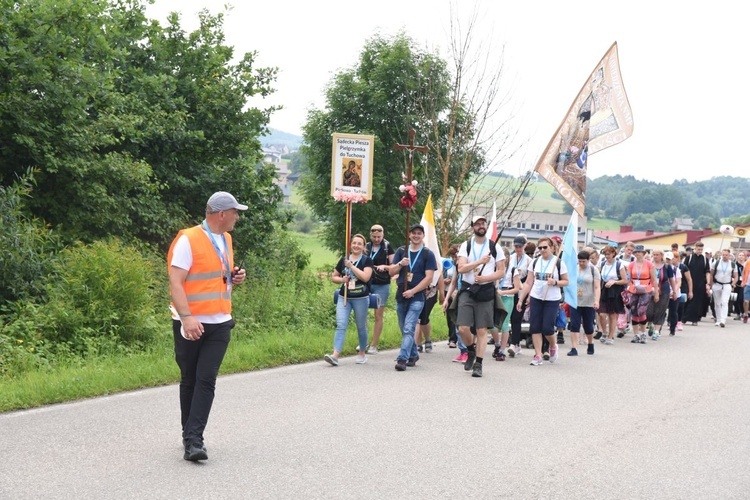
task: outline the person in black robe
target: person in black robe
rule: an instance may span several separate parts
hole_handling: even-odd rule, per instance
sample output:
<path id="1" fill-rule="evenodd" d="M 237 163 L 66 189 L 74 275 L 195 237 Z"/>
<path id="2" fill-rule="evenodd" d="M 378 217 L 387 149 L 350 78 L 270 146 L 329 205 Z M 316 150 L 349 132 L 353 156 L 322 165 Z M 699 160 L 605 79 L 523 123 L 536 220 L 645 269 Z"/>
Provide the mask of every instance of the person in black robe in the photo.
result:
<path id="1" fill-rule="evenodd" d="M 703 253 L 703 242 L 698 242 L 695 248 L 695 252 L 688 251 L 683 263 L 688 267 L 693 281 L 693 298 L 686 303 L 685 312 L 685 322 L 696 325 L 705 314 L 707 304 L 709 300 L 708 291 L 707 276 L 710 270 L 708 259 Z"/>

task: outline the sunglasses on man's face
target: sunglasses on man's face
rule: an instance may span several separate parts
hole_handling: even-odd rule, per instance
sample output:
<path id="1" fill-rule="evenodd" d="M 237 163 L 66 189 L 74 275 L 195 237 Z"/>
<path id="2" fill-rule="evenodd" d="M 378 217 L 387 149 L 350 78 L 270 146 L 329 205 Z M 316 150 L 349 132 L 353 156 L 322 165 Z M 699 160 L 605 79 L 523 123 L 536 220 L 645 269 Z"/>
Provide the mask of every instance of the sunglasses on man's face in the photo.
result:
<path id="1" fill-rule="evenodd" d="M 538 246 L 537 248 L 541 250 L 544 250 L 549 248 L 549 246 L 545 246 L 547 245 L 543 246 Z"/>

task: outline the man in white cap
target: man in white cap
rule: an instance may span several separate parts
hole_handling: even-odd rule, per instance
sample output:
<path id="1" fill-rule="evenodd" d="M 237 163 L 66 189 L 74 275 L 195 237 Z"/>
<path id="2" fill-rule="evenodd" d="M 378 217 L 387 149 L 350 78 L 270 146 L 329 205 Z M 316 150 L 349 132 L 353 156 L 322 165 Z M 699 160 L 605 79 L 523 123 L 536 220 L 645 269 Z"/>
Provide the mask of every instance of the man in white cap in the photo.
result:
<path id="1" fill-rule="evenodd" d="M 462 287 L 457 298 L 457 324 L 462 340 L 468 349 L 468 356 L 464 366 L 465 371 L 472 371 L 472 377 L 482 377 L 482 364 L 487 343 L 487 329 L 494 327 L 494 299 L 496 291 L 496 281 L 503 277 L 505 269 L 504 254 L 496 251 L 494 242 L 486 237 L 487 221 L 484 216 L 474 216 L 471 223 L 474 236 L 462 244 L 458 253 L 457 270 L 461 275 Z M 478 285 L 476 292 L 470 293 L 469 288 L 473 285 Z M 472 326 L 476 332 L 476 337 L 471 333 Z"/>
<path id="2" fill-rule="evenodd" d="M 192 461 L 206 460 L 208 456 L 204 443 L 203 434 L 213 402 L 216 378 L 228 346 L 232 328 L 236 325 L 231 315 L 231 295 L 233 285 L 244 283 L 246 271 L 235 265 L 230 232 L 239 218 L 239 212 L 249 209 L 228 192 L 216 192 L 208 200 L 203 223 L 180 231 L 170 247 L 167 258 L 169 277 L 175 357 L 181 373 L 180 398 L 184 459 Z"/>

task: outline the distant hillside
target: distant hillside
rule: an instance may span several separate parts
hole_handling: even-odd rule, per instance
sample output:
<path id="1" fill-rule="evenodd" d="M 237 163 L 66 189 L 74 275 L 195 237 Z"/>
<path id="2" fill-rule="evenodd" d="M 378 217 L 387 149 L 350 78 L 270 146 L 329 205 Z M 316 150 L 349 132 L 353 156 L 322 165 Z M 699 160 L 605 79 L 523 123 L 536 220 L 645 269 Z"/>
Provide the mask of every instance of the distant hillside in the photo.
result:
<path id="1" fill-rule="evenodd" d="M 270 130 L 270 134 L 260 138 L 262 146 L 267 147 L 267 146 L 283 144 L 287 146 L 292 151 L 298 150 L 304 139 L 300 136 L 288 133 L 271 128 Z"/>

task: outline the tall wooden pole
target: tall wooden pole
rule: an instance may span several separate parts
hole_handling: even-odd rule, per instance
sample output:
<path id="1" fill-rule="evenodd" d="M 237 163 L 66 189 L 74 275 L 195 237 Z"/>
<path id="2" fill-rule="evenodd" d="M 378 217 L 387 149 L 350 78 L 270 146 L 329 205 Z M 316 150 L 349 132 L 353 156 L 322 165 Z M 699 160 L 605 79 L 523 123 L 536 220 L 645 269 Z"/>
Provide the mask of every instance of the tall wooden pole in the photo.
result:
<path id="1" fill-rule="evenodd" d="M 407 178 L 406 182 L 407 186 L 411 184 L 413 177 L 413 155 L 414 151 L 426 153 L 430 150 L 425 146 L 416 146 L 414 143 L 416 132 L 413 128 L 409 132 L 409 144 L 396 144 L 393 149 L 400 150 L 404 150 L 408 151 L 408 157 Z M 410 208 L 406 214 L 406 219 L 405 238 L 406 242 L 405 247 L 405 254 L 408 258 L 408 254 L 410 242 L 409 234 L 410 222 L 410 214 L 412 209 Z M 404 290 L 406 290 L 407 284 L 406 280 L 404 280 Z"/>

